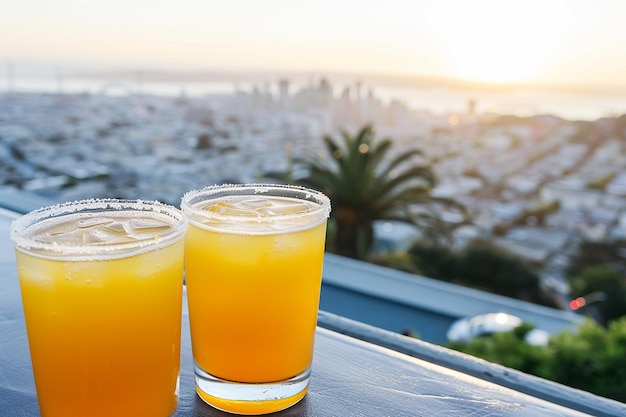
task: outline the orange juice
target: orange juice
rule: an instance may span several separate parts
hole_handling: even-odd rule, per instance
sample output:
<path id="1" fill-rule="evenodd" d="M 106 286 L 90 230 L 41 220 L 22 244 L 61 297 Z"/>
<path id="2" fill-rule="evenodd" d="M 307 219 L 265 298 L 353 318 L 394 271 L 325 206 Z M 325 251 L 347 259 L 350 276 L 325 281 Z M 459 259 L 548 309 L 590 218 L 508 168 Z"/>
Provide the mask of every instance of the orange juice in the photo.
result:
<path id="1" fill-rule="evenodd" d="M 304 371 L 311 361 L 320 289 L 325 223 L 314 228 L 290 234 L 250 236 L 212 232 L 190 225 L 186 238 L 186 264 L 189 308 L 194 356 L 196 362 L 212 375 L 229 380 L 254 383 L 287 379 Z"/>
<path id="2" fill-rule="evenodd" d="M 257 197 L 248 195 L 220 198 L 216 201 L 194 205 L 195 215 L 188 206 L 187 214 L 190 224 L 185 237 L 185 268 L 193 353 L 197 368 L 196 377 L 198 392 L 205 401 L 227 411 L 250 414 L 270 412 L 290 405 L 304 396 L 308 383 L 308 374 L 312 359 L 322 273 L 327 211 L 319 210 L 320 204 L 263 194 Z M 203 373 L 217 379 L 233 383 L 271 385 L 302 375 L 307 375 L 302 389 L 288 395 L 292 401 L 281 397 L 268 399 L 219 398 L 218 394 L 203 389 Z"/>
<path id="3" fill-rule="evenodd" d="M 134 236 L 128 240 L 124 227 L 143 213 L 123 213 L 69 216 L 67 221 L 53 219 L 35 226 L 28 238 L 37 243 L 20 248 L 18 241 L 16 254 L 25 316 L 35 380 L 42 417 L 168 417 L 175 410 L 177 402 L 180 355 L 180 337 L 184 241 L 179 230 L 179 237 L 161 239 L 177 227 L 172 220 L 149 219 L 146 227 L 133 232 Z M 78 225 L 97 224 L 83 229 Z"/>

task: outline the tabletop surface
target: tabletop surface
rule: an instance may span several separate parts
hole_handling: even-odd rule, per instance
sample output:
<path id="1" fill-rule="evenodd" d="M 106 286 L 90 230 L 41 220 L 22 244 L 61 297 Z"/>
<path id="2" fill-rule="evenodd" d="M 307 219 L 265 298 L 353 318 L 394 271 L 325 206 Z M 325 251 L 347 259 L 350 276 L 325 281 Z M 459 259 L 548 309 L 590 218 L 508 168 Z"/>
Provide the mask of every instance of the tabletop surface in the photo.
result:
<path id="1" fill-rule="evenodd" d="M 328 329 L 317 327 L 311 384 L 309 392 L 301 402 L 288 409 L 272 415 L 281 416 L 341 417 L 358 416 L 429 416 L 577 416 L 590 415 L 490 382 Z M 10 222 L 14 214 L 0 209 L 0 417 L 40 417 L 33 379 L 12 242 L 9 237 Z M 205 404 L 195 393 L 188 316 L 185 308 L 183 315 L 180 394 L 178 408 L 173 417 L 203 417 L 232 415 L 217 410 Z"/>

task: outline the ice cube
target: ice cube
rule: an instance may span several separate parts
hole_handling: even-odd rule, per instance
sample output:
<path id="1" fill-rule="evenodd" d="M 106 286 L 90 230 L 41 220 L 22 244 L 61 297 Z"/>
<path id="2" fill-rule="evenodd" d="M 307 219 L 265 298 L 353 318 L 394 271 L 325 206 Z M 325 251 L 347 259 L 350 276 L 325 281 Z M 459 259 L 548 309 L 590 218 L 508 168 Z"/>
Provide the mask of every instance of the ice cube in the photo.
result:
<path id="1" fill-rule="evenodd" d="M 37 236 L 37 241 L 44 243 L 71 243 L 73 242 L 78 243 L 82 240 L 83 230 L 63 230 L 55 229 L 57 230 L 47 231 L 44 233 Z"/>
<path id="2" fill-rule="evenodd" d="M 248 209 L 244 206 L 223 201 L 218 201 L 220 202 L 210 204 L 203 207 L 203 210 L 219 214 L 228 216 L 249 217 L 257 217 L 258 215 L 257 211 L 253 209 Z"/>
<path id="3" fill-rule="evenodd" d="M 139 240 L 149 239 L 159 235 L 165 229 L 169 229 L 170 225 L 156 219 L 138 218 L 136 219 L 130 219 L 124 226 L 128 234 L 128 239 Z"/>
<path id="4" fill-rule="evenodd" d="M 258 198 L 252 198 L 237 202 L 235 205 L 242 209 L 246 209 L 258 211 L 258 210 L 263 208 L 272 207 L 273 203 L 270 200 Z"/>
<path id="5" fill-rule="evenodd" d="M 111 219 L 104 218 L 98 217 L 93 217 L 89 218 L 86 218 L 78 220 L 76 224 L 80 228 L 89 228 L 95 226 L 106 224 L 113 222 Z"/>
<path id="6" fill-rule="evenodd" d="M 292 202 L 278 205 L 273 205 L 272 207 L 259 209 L 259 212 L 265 216 L 279 216 L 286 215 L 303 214 L 308 212 L 310 208 L 308 204 L 303 202 Z"/>
<path id="7" fill-rule="evenodd" d="M 82 243 L 85 244 L 89 245 L 98 244 L 102 243 L 104 238 L 102 233 L 100 231 L 94 230 L 90 230 L 85 232 L 82 236 Z"/>
<path id="8" fill-rule="evenodd" d="M 95 244 L 102 244 L 100 245 L 119 243 L 128 242 L 136 239 L 134 237 L 129 235 L 115 232 L 113 232 L 104 228 L 92 228 L 85 232 L 83 236 L 83 243 L 92 245 Z"/>
<path id="9" fill-rule="evenodd" d="M 132 232 L 132 228 L 125 222 L 115 221 L 111 221 L 111 222 L 105 225 L 101 228 L 99 229 L 103 230 L 107 229 L 106 230 L 114 233 L 121 234 L 131 233 Z"/>
<path id="10" fill-rule="evenodd" d="M 157 229 L 169 228 L 171 226 L 167 223 L 155 219 L 139 218 L 137 219 L 130 219 L 126 226 L 128 231 L 149 230 L 151 231 Z"/>
<path id="11" fill-rule="evenodd" d="M 46 228 L 42 231 L 42 235 L 47 237 L 60 236 L 73 232 L 77 230 L 77 228 L 75 224 L 71 222 L 62 222 Z"/>

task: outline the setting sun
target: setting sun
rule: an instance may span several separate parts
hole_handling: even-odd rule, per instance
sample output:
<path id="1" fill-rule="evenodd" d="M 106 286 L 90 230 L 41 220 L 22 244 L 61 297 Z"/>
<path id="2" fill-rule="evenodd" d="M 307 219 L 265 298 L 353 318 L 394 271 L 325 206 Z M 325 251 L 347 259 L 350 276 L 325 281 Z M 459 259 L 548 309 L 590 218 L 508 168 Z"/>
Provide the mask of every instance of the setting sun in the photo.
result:
<path id="1" fill-rule="evenodd" d="M 573 86 L 585 85 L 626 88 L 626 26 L 622 23 L 626 12 L 626 0 L 535 0 L 513 1 L 489 0 L 395 0 L 390 2 L 351 0 L 321 0 L 296 2 L 239 0 L 214 4 L 206 1 L 166 2 L 107 0 L 66 0 L 59 2 L 44 0 L 6 1 L 0 14 L 0 88 L 30 72 L 55 74 L 72 69 L 112 67 L 191 71 L 292 71 L 309 74 L 375 74 L 401 78 L 410 77 L 470 81 L 486 84 L 523 84 Z"/>
<path id="2" fill-rule="evenodd" d="M 515 3 L 492 0 L 482 0 L 470 2 L 444 1 L 435 3 L 430 12 L 431 23 L 446 49 L 440 54 L 448 59 L 450 75 L 473 81 L 502 83 L 520 81 L 527 81 L 541 75 L 542 70 L 548 65 L 554 48 L 561 40 L 567 29 L 569 16 L 567 6 L 560 2 L 536 2 Z"/>

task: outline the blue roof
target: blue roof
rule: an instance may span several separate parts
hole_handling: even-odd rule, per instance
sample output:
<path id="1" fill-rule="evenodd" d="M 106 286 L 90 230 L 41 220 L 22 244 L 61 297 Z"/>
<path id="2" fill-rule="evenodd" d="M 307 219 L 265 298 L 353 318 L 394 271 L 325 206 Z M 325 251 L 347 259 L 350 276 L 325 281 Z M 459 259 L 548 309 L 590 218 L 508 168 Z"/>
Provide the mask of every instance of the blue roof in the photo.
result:
<path id="1" fill-rule="evenodd" d="M 553 334 L 561 332 L 567 329 L 573 330 L 583 319 L 580 315 L 519 300 L 416 275 L 327 253 L 325 257 L 321 303 L 321 308 L 332 313 L 344 315 L 352 319 L 395 331 L 410 329 L 416 330 L 423 339 L 438 343 L 443 343 L 442 336 L 447 328 L 431 332 L 424 320 L 431 320 L 441 326 L 460 318 L 493 312 L 504 312 L 515 315 L 530 323 Z M 429 338 L 426 333 L 432 334 Z"/>

